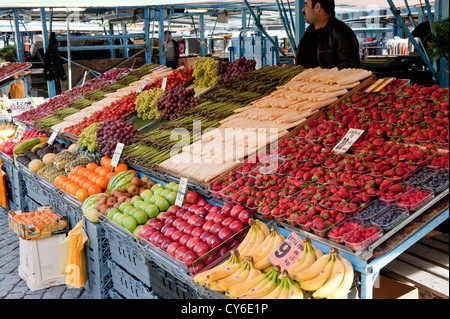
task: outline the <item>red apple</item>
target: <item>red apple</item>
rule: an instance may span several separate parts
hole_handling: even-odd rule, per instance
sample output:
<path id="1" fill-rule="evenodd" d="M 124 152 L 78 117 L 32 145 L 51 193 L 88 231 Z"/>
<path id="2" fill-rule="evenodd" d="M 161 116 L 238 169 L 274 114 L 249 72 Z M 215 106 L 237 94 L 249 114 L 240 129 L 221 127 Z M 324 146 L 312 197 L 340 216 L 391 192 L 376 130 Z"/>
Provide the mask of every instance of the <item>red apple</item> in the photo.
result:
<path id="1" fill-rule="evenodd" d="M 204 232 L 202 228 L 200 227 L 196 227 L 192 230 L 191 235 L 191 236 L 196 237 L 200 237 L 203 232 Z"/>
<path id="2" fill-rule="evenodd" d="M 182 208 L 187 210 L 192 204 L 188 203 L 184 203 L 182 207 Z"/>
<path id="3" fill-rule="evenodd" d="M 182 260 L 186 265 L 186 266 L 190 267 L 194 262 L 194 261 L 198 259 L 198 258 L 197 254 L 193 251 L 192 250 L 187 250 L 183 256 Z"/>
<path id="4" fill-rule="evenodd" d="M 168 238 L 166 237 L 162 234 L 162 235 L 157 237 L 155 241 L 155 245 L 159 247 L 161 247 L 161 245 L 164 241 L 165 240 Z"/>
<path id="5" fill-rule="evenodd" d="M 193 274 L 195 274 L 197 273 L 203 269 L 204 269 L 206 265 L 205 264 L 203 261 L 197 261 L 199 262 L 195 262 L 189 267 L 189 271 Z"/>
<path id="6" fill-rule="evenodd" d="M 149 240 L 152 244 L 156 245 L 156 240 L 158 237 L 164 235 L 162 234 L 158 231 L 153 232 L 150 236 L 149 239 Z"/>
<path id="7" fill-rule="evenodd" d="M 171 243 L 167 248 L 167 254 L 168 252 L 171 256 L 175 256 L 175 253 L 178 247 L 179 248 L 181 245 L 177 242 L 175 241 Z"/>
<path id="8" fill-rule="evenodd" d="M 207 221 L 203 224 L 202 228 L 204 231 L 208 231 L 209 232 L 211 227 L 215 224 L 214 221 Z"/>
<path id="9" fill-rule="evenodd" d="M 183 260 L 183 258 L 184 254 L 188 251 L 187 247 L 181 245 L 181 246 L 178 247 L 175 252 L 175 258 L 181 261 Z"/>
<path id="10" fill-rule="evenodd" d="M 201 241 L 202 240 L 198 237 L 191 237 L 186 244 L 186 247 L 191 250 L 194 248 L 195 244 Z"/>
<path id="11" fill-rule="evenodd" d="M 189 221 L 188 220 L 193 214 L 194 213 L 188 211 L 184 213 L 181 218 L 185 221 Z"/>
<path id="12" fill-rule="evenodd" d="M 175 214 L 176 217 L 178 218 L 182 218 L 187 211 L 183 209 L 179 209 Z"/>
<path id="13" fill-rule="evenodd" d="M 173 226 L 164 225 L 160 230 L 160 231 L 163 235 L 168 229 L 172 227 Z"/>
<path id="14" fill-rule="evenodd" d="M 212 249 L 213 249 L 221 244 L 221 240 L 215 235 L 211 234 L 207 239 L 206 242 L 208 246 Z"/>
<path id="15" fill-rule="evenodd" d="M 169 211 L 171 214 L 175 214 L 181 207 L 177 205 L 172 205 L 169 210 Z"/>
<path id="16" fill-rule="evenodd" d="M 205 221 L 205 219 L 198 216 L 197 215 L 197 219 L 195 219 L 194 224 L 194 226 L 198 227 L 202 227 L 204 225 Z"/>
<path id="17" fill-rule="evenodd" d="M 174 241 L 178 242 L 179 240 L 184 234 L 182 231 L 176 230 L 178 231 L 176 231 L 171 235 L 171 239 Z"/>
<path id="18" fill-rule="evenodd" d="M 201 207 L 203 207 L 207 204 L 209 203 L 205 200 L 207 199 L 201 198 L 197 201 L 197 202 L 196 204 Z"/>
<path id="19" fill-rule="evenodd" d="M 184 246 L 186 246 L 186 244 L 189 240 L 192 237 L 189 235 L 185 235 L 187 234 L 183 235 L 179 240 L 179 243 Z"/>
<path id="20" fill-rule="evenodd" d="M 217 224 L 222 224 L 222 223 L 227 217 L 226 215 L 222 214 L 216 214 L 218 215 L 214 218 L 214 222 Z"/>
<path id="21" fill-rule="evenodd" d="M 223 227 L 221 224 L 216 224 L 215 222 L 215 224 L 211 226 L 210 231 L 212 234 L 217 235 L 218 233 Z"/>
<path id="22" fill-rule="evenodd" d="M 230 210 L 229 215 L 230 216 L 236 218 L 237 218 L 240 212 L 245 209 L 242 205 L 238 204 L 236 205 Z"/>
<path id="23" fill-rule="evenodd" d="M 206 217 L 207 213 L 206 209 L 203 207 L 198 208 L 195 212 L 195 216 L 196 215 L 203 218 Z"/>
<path id="24" fill-rule="evenodd" d="M 173 223 L 176 218 L 176 216 L 174 215 L 170 215 L 172 216 L 167 217 L 164 223 L 166 224 L 164 225 L 172 226 Z"/>
<path id="25" fill-rule="evenodd" d="M 225 241 L 232 237 L 234 235 L 233 231 L 226 227 L 224 227 L 219 231 L 218 236 L 219 237 L 221 241 Z"/>
<path id="26" fill-rule="evenodd" d="M 179 223 L 180 223 L 184 221 L 180 218 L 176 218 L 172 224 L 173 227 L 177 227 Z"/>
<path id="27" fill-rule="evenodd" d="M 208 213 L 210 210 L 213 206 L 212 204 L 208 203 L 203 206 L 206 210 Z"/>
<path id="28" fill-rule="evenodd" d="M 215 261 L 217 258 L 218 257 L 214 254 L 211 254 L 206 258 L 204 260 L 205 265 L 208 265 Z"/>
<path id="29" fill-rule="evenodd" d="M 222 224 L 222 226 L 226 227 L 230 227 L 229 226 L 232 222 L 236 220 L 236 219 L 232 217 L 228 217 L 224 219 L 221 224 Z"/>
<path id="30" fill-rule="evenodd" d="M 234 208 L 232 204 L 230 203 L 226 203 L 222 206 L 221 211 L 222 213 L 228 216 L 230 216 L 231 210 Z"/>
<path id="31" fill-rule="evenodd" d="M 201 235 L 198 237 L 204 242 L 206 242 L 207 238 L 212 234 L 209 232 L 203 231 Z"/>
<path id="32" fill-rule="evenodd" d="M 222 209 L 221 208 L 220 206 L 216 205 L 212 206 L 211 206 L 209 210 L 209 213 L 220 213 Z"/>
<path id="33" fill-rule="evenodd" d="M 238 233 L 240 231 L 244 228 L 244 224 L 239 220 L 235 220 L 230 224 L 228 228 L 234 233 Z"/>
<path id="34" fill-rule="evenodd" d="M 173 214 L 169 212 L 162 212 L 159 217 L 160 221 L 163 223 L 165 223 L 166 219 Z"/>
<path id="35" fill-rule="evenodd" d="M 188 191 L 185 196 L 186 202 L 189 203 L 194 204 L 198 202 L 200 198 L 198 193 L 193 191 Z"/>
<path id="36" fill-rule="evenodd" d="M 165 233 L 164 231 L 164 236 L 170 238 L 171 238 L 172 234 L 176 231 L 178 230 L 174 227 L 171 227 L 167 229 Z"/>
<path id="37" fill-rule="evenodd" d="M 239 214 L 237 218 L 245 225 L 248 225 L 249 221 L 249 220 L 252 216 L 250 212 L 246 209 L 243 209 Z"/>
<path id="38" fill-rule="evenodd" d="M 143 238 L 147 240 L 149 240 L 150 235 L 154 232 L 157 231 L 155 228 L 151 227 L 148 225 L 143 225 L 138 231 L 138 235 Z"/>
<path id="39" fill-rule="evenodd" d="M 209 247 L 206 243 L 201 241 L 202 242 L 198 242 L 194 247 L 193 250 L 197 255 L 199 257 L 203 256 L 205 254 L 209 251 Z M 178 242 L 177 244 L 179 245 Z"/>
<path id="40" fill-rule="evenodd" d="M 191 235 L 191 234 L 195 227 L 194 225 L 189 225 L 185 227 L 183 231 L 185 234 L 190 235 Z"/>
<path id="41" fill-rule="evenodd" d="M 162 250 L 166 251 L 168 247 L 173 241 L 169 238 L 165 237 L 165 238 L 161 244 L 160 247 Z"/>
<path id="42" fill-rule="evenodd" d="M 199 208 L 201 207 L 196 204 L 192 204 L 188 209 L 188 211 L 193 212 L 193 213 Z"/>
<path id="43" fill-rule="evenodd" d="M 179 223 L 176 228 L 180 231 L 184 231 L 185 227 L 189 226 L 188 222 L 184 221 L 183 221 Z"/>
<path id="44" fill-rule="evenodd" d="M 206 214 L 205 220 L 208 221 L 214 221 L 214 219 L 218 214 L 219 213 L 211 212 L 210 213 L 209 212 L 207 216 Z"/>

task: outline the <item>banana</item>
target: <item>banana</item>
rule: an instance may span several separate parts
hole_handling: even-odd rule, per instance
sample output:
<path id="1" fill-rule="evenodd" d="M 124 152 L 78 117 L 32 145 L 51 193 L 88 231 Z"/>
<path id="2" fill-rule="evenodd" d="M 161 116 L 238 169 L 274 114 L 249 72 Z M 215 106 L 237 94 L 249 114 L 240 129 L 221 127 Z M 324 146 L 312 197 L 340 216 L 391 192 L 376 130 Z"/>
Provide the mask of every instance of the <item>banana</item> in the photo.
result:
<path id="1" fill-rule="evenodd" d="M 198 274 L 193 277 L 193 281 L 201 285 L 205 284 L 208 280 L 207 276 L 211 273 L 220 269 L 222 269 L 228 266 L 236 263 L 240 263 L 239 253 L 235 250 L 230 251 L 231 255 L 227 260 L 220 264 L 210 269 L 205 271 Z"/>
<path id="2" fill-rule="evenodd" d="M 232 264 L 225 267 L 212 272 L 207 275 L 207 278 L 210 282 L 225 278 L 229 276 L 233 276 L 234 273 L 240 269 L 240 264 L 238 263 L 236 264 Z"/>
<path id="3" fill-rule="evenodd" d="M 277 287 L 277 279 L 279 275 L 279 271 L 270 271 L 268 277 L 263 281 L 259 284 L 242 295 L 238 296 L 237 299 L 259 299 L 266 295 L 272 291 Z"/>
<path id="4" fill-rule="evenodd" d="M 311 241 L 310 244 L 314 251 L 316 258 L 316 260 L 320 258 L 323 254 L 323 252 L 319 249 L 315 247 L 312 243 Z"/>
<path id="5" fill-rule="evenodd" d="M 288 299 L 304 299 L 304 296 L 303 291 L 297 283 L 293 282 L 292 284 L 289 292 Z"/>
<path id="6" fill-rule="evenodd" d="M 276 231 L 276 227 L 272 227 L 270 235 L 266 237 L 264 241 L 260 246 L 259 252 L 255 252 L 254 260 L 254 264 L 255 268 L 260 269 L 264 269 L 272 265 L 268 260 L 268 258 L 281 244 L 284 240 L 284 237 Z"/>
<path id="7" fill-rule="evenodd" d="M 342 260 L 345 269 L 344 272 L 344 277 L 338 288 L 331 292 L 327 297 L 327 299 L 339 299 L 343 297 L 348 293 L 352 286 L 354 278 L 354 270 L 352 265 L 347 259 L 342 257 L 342 256 L 337 257 Z"/>
<path id="8" fill-rule="evenodd" d="M 252 270 L 253 266 L 252 258 L 248 256 L 241 262 L 241 269 L 237 271 L 231 276 L 218 280 L 215 283 L 218 288 L 220 288 L 220 291 L 225 291 L 231 286 L 239 284 L 243 282 L 248 278 L 251 273 L 251 268 Z"/>
<path id="9" fill-rule="evenodd" d="M 290 279 L 286 270 L 284 270 L 282 274 L 280 274 L 281 279 L 274 290 L 261 298 L 262 299 L 286 299 L 289 294 L 290 290 L 290 286 L 292 283 L 291 279 Z"/>
<path id="10" fill-rule="evenodd" d="M 305 261 L 308 254 L 308 251 L 309 249 L 307 245 L 306 244 L 302 253 L 295 263 L 289 268 L 288 269 L 289 274 L 292 276 L 296 269 L 302 266 Z"/>
<path id="11" fill-rule="evenodd" d="M 310 267 L 299 272 L 293 274 L 293 277 L 295 281 L 299 282 L 309 280 L 314 278 L 324 269 L 326 265 L 329 261 L 330 257 L 327 253 L 326 255 L 323 255 L 313 263 Z"/>
<path id="12" fill-rule="evenodd" d="M 298 259 L 304 259 L 298 263 L 294 264 L 290 269 L 289 267 L 289 274 L 292 276 L 296 273 L 303 271 L 303 270 L 308 268 L 316 261 L 316 257 L 313 250 L 312 249 L 309 241 L 305 240 L 305 249 L 302 254 L 302 256 Z M 304 258 L 302 258 L 304 253 L 305 254 Z"/>
<path id="13" fill-rule="evenodd" d="M 245 236 L 242 240 L 237 249 L 240 253 L 248 244 L 251 239 L 255 234 L 255 230 L 254 227 L 250 227 L 250 228 Z"/>
<path id="14" fill-rule="evenodd" d="M 285 284 L 280 295 L 279 294 L 278 299 L 288 299 L 289 295 L 291 291 L 290 289 L 292 282 L 290 279 L 285 281 Z"/>
<path id="15" fill-rule="evenodd" d="M 255 219 L 255 220 L 257 224 L 264 233 L 266 237 L 270 234 L 270 230 L 267 224 L 258 219 Z"/>
<path id="16" fill-rule="evenodd" d="M 333 268 L 335 260 L 335 254 L 330 254 L 331 256 L 330 260 L 325 267 L 319 274 L 318 276 L 312 279 L 299 282 L 300 286 L 303 290 L 310 291 L 314 291 L 318 289 L 325 284 L 325 283 L 329 278 L 331 275 Z"/>
<path id="17" fill-rule="evenodd" d="M 329 278 L 325 283 L 325 284 L 315 291 L 312 295 L 315 299 L 321 299 L 325 298 L 334 291 L 338 288 L 341 283 L 344 276 L 344 265 L 342 261 L 338 258 L 336 258 L 334 264 L 332 272 Z"/>
<path id="18" fill-rule="evenodd" d="M 278 276 L 278 267 L 273 267 L 270 271 L 266 273 L 262 273 L 259 275 L 250 280 L 248 280 L 239 285 L 236 285 L 231 287 L 226 290 L 225 294 L 230 298 L 236 298 L 239 296 L 249 292 L 252 289 L 258 286 L 262 283 L 267 283 L 268 278 L 273 275 L 275 271 Z"/>
<path id="19" fill-rule="evenodd" d="M 252 252 L 256 249 L 261 245 L 265 238 L 265 234 L 264 233 L 255 221 L 250 221 L 251 226 L 251 230 L 253 227 L 253 234 L 247 245 L 242 250 L 238 250 L 241 256 L 252 256 Z"/>
<path id="20" fill-rule="evenodd" d="M 276 287 L 271 291 L 270 291 L 265 295 L 260 298 L 261 299 L 279 299 L 279 297 L 283 291 L 285 283 L 280 281 L 281 282 L 277 282 Z"/>

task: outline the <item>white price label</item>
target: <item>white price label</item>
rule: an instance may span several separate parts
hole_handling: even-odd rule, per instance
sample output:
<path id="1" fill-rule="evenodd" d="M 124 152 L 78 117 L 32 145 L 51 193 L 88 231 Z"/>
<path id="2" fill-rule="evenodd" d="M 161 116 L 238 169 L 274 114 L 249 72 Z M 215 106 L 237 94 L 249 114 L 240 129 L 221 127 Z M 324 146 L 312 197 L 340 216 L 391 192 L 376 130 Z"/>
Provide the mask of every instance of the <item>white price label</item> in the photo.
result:
<path id="1" fill-rule="evenodd" d="M 188 180 L 185 178 L 180 178 L 180 181 L 176 199 L 175 204 L 176 205 L 181 207 L 183 204 L 183 202 L 186 190 Z"/>
<path id="2" fill-rule="evenodd" d="M 15 134 L 13 138 L 13 142 L 16 143 L 20 142 L 25 131 L 25 127 L 24 127 L 20 125 L 19 125 L 16 130 Z"/>
<path id="3" fill-rule="evenodd" d="M 136 93 L 141 93 L 143 89 L 144 89 L 147 84 L 148 80 L 148 78 L 144 78 L 144 79 L 136 91 Z"/>
<path id="4" fill-rule="evenodd" d="M 124 144 L 119 142 L 118 142 L 116 146 L 114 154 L 111 161 L 111 166 L 115 168 L 118 165 L 120 157 L 124 147 Z"/>
<path id="5" fill-rule="evenodd" d="M 333 148 L 333 152 L 338 154 L 342 154 L 347 152 L 348 150 L 365 131 L 360 129 L 355 129 L 351 128 L 345 135 L 337 145 Z"/>
<path id="6" fill-rule="evenodd" d="M 161 85 L 161 89 L 164 91 L 166 90 L 167 82 L 167 77 L 164 77 Z"/>
<path id="7" fill-rule="evenodd" d="M 57 136 L 59 132 L 60 128 L 56 128 L 58 129 L 54 130 L 49 138 L 50 139 L 46 142 L 50 145 L 52 145 Z"/>

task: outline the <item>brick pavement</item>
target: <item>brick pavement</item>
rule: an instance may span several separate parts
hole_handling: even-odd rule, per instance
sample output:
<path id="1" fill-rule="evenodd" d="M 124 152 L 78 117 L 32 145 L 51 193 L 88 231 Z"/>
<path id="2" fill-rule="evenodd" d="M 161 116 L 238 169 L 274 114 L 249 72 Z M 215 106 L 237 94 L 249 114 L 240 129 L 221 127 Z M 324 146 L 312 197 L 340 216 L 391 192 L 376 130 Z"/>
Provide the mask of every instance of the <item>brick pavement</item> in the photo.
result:
<path id="1" fill-rule="evenodd" d="M 83 288 L 69 288 L 65 285 L 55 286 L 36 291 L 31 291 L 24 280 L 18 275 L 18 267 L 20 262 L 19 239 L 17 235 L 8 228 L 7 214 L 5 210 L 0 209 L 0 299 L 90 299 L 89 293 Z"/>

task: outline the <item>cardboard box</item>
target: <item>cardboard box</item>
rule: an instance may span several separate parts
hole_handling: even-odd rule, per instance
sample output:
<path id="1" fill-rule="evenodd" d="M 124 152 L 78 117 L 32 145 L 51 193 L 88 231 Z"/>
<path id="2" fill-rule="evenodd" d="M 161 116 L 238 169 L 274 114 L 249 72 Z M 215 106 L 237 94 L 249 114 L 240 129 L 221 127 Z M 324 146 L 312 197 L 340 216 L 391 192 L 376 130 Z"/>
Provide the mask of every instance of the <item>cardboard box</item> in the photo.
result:
<path id="1" fill-rule="evenodd" d="M 419 299 L 419 292 L 418 288 L 411 286 L 397 280 L 392 279 L 381 275 L 380 274 L 374 284 L 373 291 L 373 299 Z M 360 291 L 360 287 L 358 287 L 359 292 Z"/>
<path id="2" fill-rule="evenodd" d="M 66 233 L 68 230 L 68 220 L 67 216 L 61 216 L 57 214 L 48 206 L 46 206 L 37 208 L 36 212 L 31 212 L 27 213 L 20 211 L 10 211 L 8 214 L 8 222 L 9 228 L 21 238 L 25 240 L 28 240 L 53 236 Z M 33 215 L 41 211 L 45 213 L 46 210 L 50 210 L 54 215 L 56 217 L 49 219 L 44 219 L 34 218 Z M 23 218 L 17 218 L 20 216 Z M 29 216 L 29 218 L 25 218 L 25 217 Z"/>
<path id="3" fill-rule="evenodd" d="M 194 67 L 194 63 L 202 57 L 196 56 L 194 57 L 183 57 L 178 59 L 179 65 L 180 67 L 184 65 L 186 69 L 187 68 L 191 68 Z"/>

